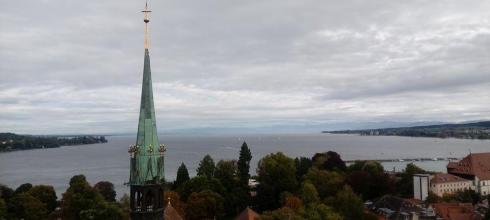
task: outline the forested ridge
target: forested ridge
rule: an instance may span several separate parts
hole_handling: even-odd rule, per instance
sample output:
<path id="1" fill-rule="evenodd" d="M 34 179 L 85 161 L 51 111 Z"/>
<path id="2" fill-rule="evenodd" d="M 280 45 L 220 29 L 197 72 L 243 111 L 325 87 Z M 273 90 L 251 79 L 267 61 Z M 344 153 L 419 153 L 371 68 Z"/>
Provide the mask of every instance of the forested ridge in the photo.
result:
<path id="1" fill-rule="evenodd" d="M 453 138 L 472 139 L 490 139 L 490 121 L 483 121 L 481 122 L 470 123 L 454 124 L 446 124 L 423 126 L 408 127 L 390 128 L 372 129 L 352 130 L 330 131 L 323 131 L 323 133 L 346 134 L 357 134 L 369 136 L 398 136 L 421 137 Z"/>
<path id="2" fill-rule="evenodd" d="M 106 143 L 107 141 L 104 136 L 46 136 L 22 135 L 11 133 L 0 133 L 0 152 L 5 151 L 25 150 L 32 149 L 50 148 L 54 148 L 62 146 L 75 145 L 80 145 L 100 143 Z"/>

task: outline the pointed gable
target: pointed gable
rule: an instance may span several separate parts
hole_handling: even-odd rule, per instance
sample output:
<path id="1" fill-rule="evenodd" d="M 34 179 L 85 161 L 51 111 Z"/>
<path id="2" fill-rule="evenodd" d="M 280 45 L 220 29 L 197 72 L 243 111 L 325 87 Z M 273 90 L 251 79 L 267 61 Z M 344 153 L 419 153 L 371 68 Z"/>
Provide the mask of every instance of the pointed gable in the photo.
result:
<path id="1" fill-rule="evenodd" d="M 247 207 L 243 212 L 234 219 L 237 220 L 256 220 L 260 219 L 260 215 L 258 214 L 254 211 L 248 207 Z"/>
<path id="2" fill-rule="evenodd" d="M 164 219 L 167 220 L 183 220 L 183 219 L 175 209 L 176 208 L 173 208 L 170 202 L 169 202 L 164 211 Z"/>

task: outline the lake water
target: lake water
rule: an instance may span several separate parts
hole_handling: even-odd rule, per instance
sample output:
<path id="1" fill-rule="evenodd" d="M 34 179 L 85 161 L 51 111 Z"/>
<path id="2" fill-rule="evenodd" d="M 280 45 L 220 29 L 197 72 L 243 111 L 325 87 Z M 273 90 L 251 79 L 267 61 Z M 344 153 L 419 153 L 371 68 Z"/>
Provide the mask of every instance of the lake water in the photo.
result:
<path id="1" fill-rule="evenodd" d="M 191 175 L 195 175 L 195 171 L 199 162 L 205 154 L 210 154 L 216 161 L 220 159 L 237 159 L 242 142 L 246 141 L 251 149 L 253 155 L 251 172 L 255 173 L 257 163 L 260 158 L 270 153 L 281 151 L 292 157 L 304 156 L 311 157 L 315 152 L 337 151 L 344 160 L 392 159 L 396 158 L 445 157 L 463 157 L 470 152 L 490 152 L 490 140 L 474 140 L 398 137 L 392 136 L 365 136 L 334 134 L 301 134 L 267 135 L 232 135 L 208 136 L 160 135 L 159 140 L 167 146 L 165 161 L 165 169 L 167 181 L 175 179 L 177 167 L 184 161 Z M 128 181 L 129 169 L 129 156 L 127 152 L 128 146 L 135 143 L 135 137 L 123 136 L 108 137 L 109 143 L 34 150 L 0 153 L 0 182 L 14 188 L 23 183 L 29 182 L 33 184 L 48 184 L 54 186 L 59 196 L 67 189 L 69 180 L 73 175 L 84 174 L 90 183 L 94 184 L 99 181 L 105 180 L 114 183 L 119 197 L 130 190 L 123 184 Z M 437 171 L 445 171 L 446 161 L 416 162 L 416 164 L 428 170 Z M 394 169 L 401 170 L 407 162 L 392 162 L 383 164 L 388 171 Z"/>

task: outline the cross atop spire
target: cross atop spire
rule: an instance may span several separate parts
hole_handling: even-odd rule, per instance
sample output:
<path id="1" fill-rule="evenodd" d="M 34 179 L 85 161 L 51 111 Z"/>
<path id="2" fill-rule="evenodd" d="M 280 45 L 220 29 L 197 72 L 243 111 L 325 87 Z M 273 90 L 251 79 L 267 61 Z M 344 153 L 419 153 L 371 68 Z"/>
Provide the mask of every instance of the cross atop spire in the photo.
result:
<path id="1" fill-rule="evenodd" d="M 148 7 L 148 1 L 146 1 L 145 8 L 142 12 L 143 13 L 144 13 L 145 31 L 145 39 L 144 43 L 145 49 L 148 49 L 149 47 L 149 29 L 148 24 L 150 21 L 150 13 L 152 12 Z"/>

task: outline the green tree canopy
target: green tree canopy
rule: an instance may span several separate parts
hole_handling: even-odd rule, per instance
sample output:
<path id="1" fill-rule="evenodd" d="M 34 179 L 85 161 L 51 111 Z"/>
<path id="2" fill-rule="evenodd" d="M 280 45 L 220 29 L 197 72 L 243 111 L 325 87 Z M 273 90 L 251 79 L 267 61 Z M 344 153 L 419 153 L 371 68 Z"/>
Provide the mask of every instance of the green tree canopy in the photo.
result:
<path id="1" fill-rule="evenodd" d="M 339 213 L 343 216 L 345 220 L 359 220 L 363 219 L 364 213 L 364 209 L 362 200 L 355 194 L 349 186 L 345 186 L 342 190 L 338 192 L 334 198 L 328 200 L 328 203 Z"/>
<path id="2" fill-rule="evenodd" d="M 307 181 L 314 185 L 321 199 L 327 198 L 327 197 L 336 195 L 337 192 L 341 190 L 344 184 L 344 178 L 341 174 L 337 173 L 339 172 L 322 170 L 315 168 L 311 168 L 308 172 L 304 177 L 305 181 Z"/>
<path id="3" fill-rule="evenodd" d="M 293 209 L 286 207 L 285 207 L 272 211 L 267 211 L 262 214 L 260 219 L 263 220 L 307 220 L 304 218 Z"/>
<path id="4" fill-rule="evenodd" d="M 318 193 L 314 185 L 308 182 L 304 182 L 301 188 L 301 199 L 303 200 L 304 204 L 308 206 L 309 205 L 318 203 L 320 200 Z"/>
<path id="5" fill-rule="evenodd" d="M 296 172 L 296 168 L 294 164 L 294 160 L 279 152 L 280 153 L 270 154 L 266 156 L 259 161 L 257 171 L 259 184 L 257 187 L 257 202 L 261 210 L 273 210 L 280 207 L 280 195 L 284 192 L 296 192 L 297 188 Z"/>
<path id="6" fill-rule="evenodd" d="M 46 205 L 33 196 L 25 192 L 19 193 L 14 195 L 10 200 L 8 206 L 9 211 L 9 215 L 10 215 L 8 219 L 14 219 L 37 220 L 43 220 L 48 218 L 48 211 Z"/>
<path id="7" fill-rule="evenodd" d="M 346 169 L 346 165 L 344 161 L 343 161 L 338 153 L 331 151 L 329 151 L 325 153 L 317 153 L 313 156 L 312 161 L 314 166 L 320 169 L 323 169 L 333 171 L 345 171 Z"/>
<path id="8" fill-rule="evenodd" d="M 351 186 L 353 190 L 357 193 L 362 196 L 363 199 L 374 199 L 383 195 L 388 194 L 392 194 L 396 193 L 396 180 L 382 170 L 382 166 L 380 167 L 379 163 L 376 162 L 372 163 L 366 163 L 359 168 L 361 169 L 351 169 L 353 167 L 350 167 L 350 172 L 347 173 L 346 178 L 346 183 Z"/>
<path id="9" fill-rule="evenodd" d="M 237 162 L 233 160 L 221 160 L 217 163 L 215 173 L 215 178 L 219 180 L 225 188 L 229 189 L 233 189 L 237 184 L 238 183 L 237 172 Z"/>
<path id="10" fill-rule="evenodd" d="M 407 164 L 405 169 L 403 173 L 402 171 L 400 178 L 401 177 L 397 183 L 397 190 L 402 196 L 409 197 L 413 196 L 413 175 L 416 174 L 424 174 L 428 172 L 424 170 L 412 163 L 408 163 L 410 164 Z"/>
<path id="11" fill-rule="evenodd" d="M 240 150 L 239 159 L 237 163 L 238 174 L 240 181 L 243 187 L 248 187 L 248 183 L 250 176 L 249 170 L 250 168 L 250 162 L 252 158 L 252 155 L 250 150 L 246 142 L 243 142 L 243 143 Z"/>
<path id="12" fill-rule="evenodd" d="M 6 219 L 7 215 L 7 206 L 5 200 L 2 198 L 0 198 L 0 220 L 2 220 Z"/>
<path id="13" fill-rule="evenodd" d="M 27 192 L 31 195 L 36 198 L 41 202 L 45 204 L 47 209 L 48 213 L 54 211 L 57 206 L 57 196 L 55 191 L 53 187 L 52 186 L 44 185 L 35 185 Z"/>
<path id="14" fill-rule="evenodd" d="M 222 196 L 217 193 L 210 191 L 203 191 L 201 192 L 195 192 L 190 195 L 187 201 L 186 218 L 190 220 L 195 220 L 212 219 L 219 218 L 223 215 L 224 205 L 224 200 Z"/>
<path id="15" fill-rule="evenodd" d="M 247 206 L 250 199 L 248 188 L 244 188 L 241 184 L 238 176 L 237 175 L 237 162 L 233 160 L 220 160 L 216 166 L 215 174 L 215 178 L 219 180 L 224 187 L 226 191 L 222 195 L 226 201 L 225 212 L 226 218 L 233 218 Z"/>
<path id="16" fill-rule="evenodd" d="M 119 206 L 115 205 L 115 203 L 106 201 L 102 195 L 98 191 L 91 187 L 89 183 L 86 180 L 85 176 L 81 175 L 76 175 L 70 179 L 70 185 L 66 192 L 63 195 L 61 210 L 62 218 L 68 220 L 102 219 L 109 220 L 118 220 L 124 218 L 124 214 Z"/>
<path id="17" fill-rule="evenodd" d="M 21 185 L 15 190 L 15 192 L 13 193 L 17 194 L 24 193 L 30 190 L 33 186 L 31 183 L 25 183 Z"/>
<path id="18" fill-rule="evenodd" d="M 224 194 L 225 189 L 219 180 L 215 179 L 216 178 L 208 179 L 207 177 L 203 176 L 197 176 L 193 178 L 186 182 L 177 190 L 183 200 L 187 200 L 188 198 L 193 192 L 210 191 L 216 192 L 220 194 Z"/>
<path id="19" fill-rule="evenodd" d="M 306 219 L 311 220 L 343 220 L 342 216 L 334 211 L 332 208 L 324 204 L 320 203 L 316 204 L 313 204 L 307 207 L 307 208 L 304 215 Z"/>
<path id="20" fill-rule="evenodd" d="M 179 187 L 184 183 L 190 179 L 188 170 L 185 164 L 182 162 L 177 171 L 177 174 L 176 179 L 174 183 L 174 187 L 175 189 Z"/>
<path id="21" fill-rule="evenodd" d="M 94 189 L 103 196 L 106 201 L 111 202 L 115 202 L 116 200 L 116 192 L 112 183 L 107 181 L 100 181 L 94 185 Z"/>
<path id="22" fill-rule="evenodd" d="M 348 171 L 350 172 L 355 171 L 364 171 L 370 173 L 377 173 L 384 172 L 384 167 L 379 162 L 375 161 L 356 161 L 348 167 Z"/>
<path id="23" fill-rule="evenodd" d="M 4 199 L 4 201 L 8 201 L 14 194 L 14 190 L 12 189 L 7 186 L 0 184 L 0 198 Z"/>
<path id="24" fill-rule="evenodd" d="M 197 175 L 200 176 L 204 176 L 210 179 L 214 177 L 215 165 L 215 164 L 211 156 L 210 155 L 206 155 L 201 161 L 197 170 Z"/>
<path id="25" fill-rule="evenodd" d="M 294 163 L 295 161 L 296 171 L 296 177 L 298 182 L 301 182 L 303 177 L 309 170 L 312 166 L 312 160 L 309 158 L 305 157 L 301 157 L 299 158 L 295 158 Z"/>

